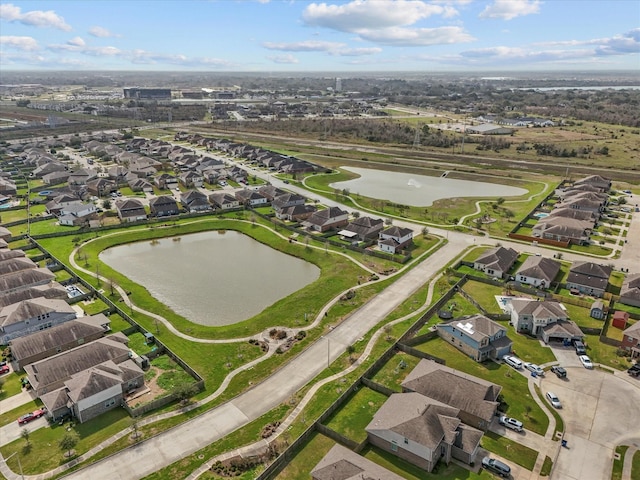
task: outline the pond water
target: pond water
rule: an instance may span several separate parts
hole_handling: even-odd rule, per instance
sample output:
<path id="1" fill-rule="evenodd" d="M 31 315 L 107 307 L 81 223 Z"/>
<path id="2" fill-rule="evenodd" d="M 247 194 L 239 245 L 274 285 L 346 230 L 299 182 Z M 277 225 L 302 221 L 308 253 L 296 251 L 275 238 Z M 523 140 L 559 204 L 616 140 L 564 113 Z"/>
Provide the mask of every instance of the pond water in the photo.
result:
<path id="1" fill-rule="evenodd" d="M 527 193 L 526 189 L 494 183 L 469 181 L 442 177 L 436 177 L 353 167 L 341 167 L 361 176 L 357 179 L 329 184 L 332 188 L 347 189 L 353 194 L 358 194 L 368 197 L 387 200 L 401 204 L 413 206 L 430 206 L 434 201 L 445 198 L 466 197 L 507 197 L 523 195 Z"/>
<path id="2" fill-rule="evenodd" d="M 194 323 L 211 326 L 229 325 L 245 320 L 259 313 L 267 307 L 311 283 L 319 277 L 320 269 L 312 264 L 273 249 L 243 234 L 234 231 L 216 232 L 200 233 L 151 241 L 138 242 L 110 248 L 100 253 L 100 259 L 108 265 L 144 287 L 158 300 Z"/>

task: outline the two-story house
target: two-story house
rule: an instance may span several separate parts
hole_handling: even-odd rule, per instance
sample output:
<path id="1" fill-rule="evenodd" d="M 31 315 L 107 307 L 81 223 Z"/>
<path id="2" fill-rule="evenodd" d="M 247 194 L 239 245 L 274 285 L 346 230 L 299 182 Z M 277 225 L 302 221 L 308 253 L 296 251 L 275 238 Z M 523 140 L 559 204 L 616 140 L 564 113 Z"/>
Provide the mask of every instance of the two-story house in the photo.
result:
<path id="1" fill-rule="evenodd" d="M 412 229 L 395 226 L 392 226 L 379 233 L 378 242 L 378 248 L 382 251 L 393 254 L 398 253 L 404 249 L 408 248 L 413 243 L 413 233 Z"/>
<path id="2" fill-rule="evenodd" d="M 76 311 L 68 304 L 64 300 L 56 299 L 49 299 L 41 297 L 26 300 L 3 307 L 0 311 L 0 344 L 7 344 L 12 340 L 38 331 L 43 330 L 76 318 Z"/>
<path id="3" fill-rule="evenodd" d="M 173 197 L 168 195 L 151 198 L 150 202 L 149 200 L 150 214 L 159 217 L 166 216 L 175 215 L 179 214 L 179 209 L 177 203 Z"/>
<path id="4" fill-rule="evenodd" d="M 511 351 L 512 342 L 507 336 L 507 329 L 483 315 L 476 314 L 453 319 L 436 325 L 436 331 L 439 336 L 476 361 L 480 362 L 490 359 L 498 360 Z"/>
<path id="5" fill-rule="evenodd" d="M 330 207 L 330 208 L 319 210 L 314 213 L 301 224 L 305 227 L 310 230 L 318 232 L 325 232 L 332 229 L 340 228 L 348 224 L 348 212 L 344 211 L 337 207 Z"/>

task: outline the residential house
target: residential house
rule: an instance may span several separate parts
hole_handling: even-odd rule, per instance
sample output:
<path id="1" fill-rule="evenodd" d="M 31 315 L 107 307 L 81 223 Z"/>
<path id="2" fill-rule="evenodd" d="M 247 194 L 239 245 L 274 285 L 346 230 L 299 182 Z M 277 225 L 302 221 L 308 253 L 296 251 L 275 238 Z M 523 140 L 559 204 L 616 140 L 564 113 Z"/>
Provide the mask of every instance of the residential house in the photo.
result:
<path id="1" fill-rule="evenodd" d="M 198 212 L 207 211 L 211 209 L 211 205 L 209 204 L 208 199 L 206 195 L 197 190 L 190 190 L 181 194 L 181 200 L 182 206 L 190 212 Z"/>
<path id="2" fill-rule="evenodd" d="M 570 269 L 566 284 L 567 289 L 595 297 L 602 297 L 606 291 L 609 283 L 609 278 L 612 272 L 612 267 L 589 262 L 575 262 Z"/>
<path id="3" fill-rule="evenodd" d="M 61 208 L 58 220 L 58 224 L 66 226 L 74 226 L 87 225 L 91 219 L 95 218 L 97 211 L 96 206 L 92 203 L 81 203 L 79 204 L 74 204 Z"/>
<path id="4" fill-rule="evenodd" d="M 289 193 L 284 193 L 286 194 L 279 195 L 272 200 L 272 207 L 276 212 L 289 207 L 299 205 L 304 205 L 306 200 L 303 196 L 297 194 Z"/>
<path id="5" fill-rule="evenodd" d="M 384 221 L 381 219 L 375 219 L 366 216 L 353 219 L 350 223 L 339 232 L 338 234 L 347 238 L 359 241 L 369 241 L 377 239 L 384 226 Z"/>
<path id="6" fill-rule="evenodd" d="M 302 225 L 309 230 L 320 232 L 325 232 L 332 229 L 337 229 L 347 225 L 348 223 L 348 212 L 344 211 L 337 207 L 329 207 L 329 208 L 317 211 L 303 221 Z"/>
<path id="7" fill-rule="evenodd" d="M 166 196 L 160 196 L 150 199 L 149 203 L 150 211 L 151 215 L 158 217 L 166 216 L 175 215 L 179 214 L 179 209 L 177 203 L 173 197 L 168 195 Z"/>
<path id="8" fill-rule="evenodd" d="M 126 183 L 126 178 L 129 173 L 128 169 L 121 165 L 117 165 L 107 169 L 107 174 L 109 179 L 113 180 L 118 185 Z"/>
<path id="9" fill-rule="evenodd" d="M 29 258 L 25 256 L 14 256 L 0 261 L 0 278 L 8 275 L 12 275 L 24 270 L 31 269 L 35 269 L 38 265 Z"/>
<path id="10" fill-rule="evenodd" d="M 65 172 L 68 176 L 69 174 L 67 171 L 67 166 L 63 163 L 56 160 L 47 163 L 43 163 L 34 169 L 28 176 L 38 178 L 43 178 L 47 175 L 57 172 Z"/>
<path id="11" fill-rule="evenodd" d="M 536 223 L 532 230 L 532 236 L 556 241 L 582 245 L 589 244 L 590 236 L 593 230 L 593 222 L 563 217 L 553 217 L 549 216 L 542 219 Z"/>
<path id="12" fill-rule="evenodd" d="M 474 262 L 473 268 L 495 278 L 505 278 L 508 276 L 508 272 L 516 261 L 518 257 L 518 252 L 511 248 L 507 248 L 500 246 L 498 246 L 487 251 L 480 255 Z"/>
<path id="13" fill-rule="evenodd" d="M 10 345 L 12 356 L 20 370 L 26 365 L 36 362 L 92 341 L 102 337 L 110 330 L 110 319 L 102 314 L 73 319 L 48 329 L 36 332 L 29 335 L 11 340 Z"/>
<path id="14" fill-rule="evenodd" d="M 3 307 L 0 311 L 0 344 L 7 344 L 12 340 L 42 330 L 55 326 L 76 318 L 76 312 L 66 301 L 58 299 L 50 299 L 39 297 L 26 300 Z"/>
<path id="15" fill-rule="evenodd" d="M 273 201 L 275 197 L 288 193 L 281 189 L 272 185 L 267 185 L 260 187 L 257 191 L 266 198 L 268 202 Z"/>
<path id="16" fill-rule="evenodd" d="M 0 292 L 0 308 L 26 300 L 41 297 L 49 299 L 59 299 L 66 300 L 68 297 L 68 291 L 59 282 L 52 281 L 44 285 L 38 285 L 26 287 L 22 289 L 14 291 L 10 293 Z M 50 271 L 46 269 L 38 269 L 34 272 L 45 271 Z"/>
<path id="17" fill-rule="evenodd" d="M 574 186 L 589 185 L 598 189 L 603 192 L 608 192 L 611 187 L 611 180 L 607 178 L 603 177 L 599 175 L 592 175 L 579 180 L 574 182 Z"/>
<path id="18" fill-rule="evenodd" d="M 249 189 L 243 189 L 235 192 L 235 198 L 242 204 L 253 208 L 268 205 L 268 199 L 262 194 L 258 191 L 253 190 Z"/>
<path id="19" fill-rule="evenodd" d="M 11 232 L 8 228 L 1 226 L 0 227 L 0 240 L 2 240 L 6 242 L 10 241 L 12 236 Z"/>
<path id="20" fill-rule="evenodd" d="M 93 179 L 97 177 L 97 173 L 90 169 L 81 169 L 70 173 L 67 181 L 69 185 L 86 185 L 88 181 Z"/>
<path id="21" fill-rule="evenodd" d="M 55 171 L 42 176 L 43 183 L 48 186 L 57 185 L 67 182 L 69 176 L 69 172 L 65 171 Z"/>
<path id="22" fill-rule="evenodd" d="M 640 321 L 636 321 L 635 323 L 627 328 L 623 332 L 623 338 L 621 344 L 621 348 L 631 353 L 632 358 L 636 358 L 640 357 Z"/>
<path id="23" fill-rule="evenodd" d="M 87 182 L 87 192 L 91 195 L 99 197 L 103 197 L 108 195 L 118 190 L 118 187 L 115 181 L 105 178 L 100 177 Z"/>
<path id="24" fill-rule="evenodd" d="M 627 275 L 623 281 L 620 293 L 619 302 L 626 305 L 640 307 L 640 273 L 634 273 L 636 274 Z"/>
<path id="25" fill-rule="evenodd" d="M 515 277 L 516 281 L 525 284 L 538 288 L 549 288 L 562 268 L 560 262 L 545 257 L 532 255 L 526 259 L 516 273 Z"/>
<path id="26" fill-rule="evenodd" d="M 599 214 L 597 214 L 592 211 L 575 209 L 571 208 L 562 207 L 560 208 L 554 208 L 546 218 L 551 219 L 558 217 L 570 218 L 572 219 L 592 222 L 593 226 L 597 222 L 599 218 Z"/>
<path id="27" fill-rule="evenodd" d="M 391 226 L 385 230 L 381 231 L 378 238 L 378 248 L 382 251 L 393 254 L 398 253 L 412 245 L 413 233 L 412 229 L 395 226 Z"/>
<path id="28" fill-rule="evenodd" d="M 227 210 L 240 207 L 240 203 L 234 196 L 229 193 L 223 192 L 217 192 L 209 195 L 209 202 L 216 208 L 222 210 Z"/>
<path id="29" fill-rule="evenodd" d="M 117 365 L 129 359 L 128 337 L 120 332 L 80 345 L 70 350 L 24 366 L 24 370 L 35 392 L 39 396 L 58 389 L 64 386 L 64 382 L 73 375 L 110 360 Z"/>
<path id="30" fill-rule="evenodd" d="M 500 359 L 511 351 L 512 342 L 507 336 L 507 329 L 496 322 L 479 313 L 450 320 L 436 325 L 436 331 L 438 335 L 477 362 L 482 362 L 488 359 Z"/>
<path id="31" fill-rule="evenodd" d="M 604 304 L 601 300 L 596 300 L 598 301 L 593 302 L 590 308 L 590 317 L 595 319 L 602 320 L 606 317 L 606 312 Z"/>
<path id="32" fill-rule="evenodd" d="M 296 205 L 298 206 L 287 207 L 281 210 L 276 212 L 276 217 L 281 220 L 290 221 L 301 222 L 307 219 L 317 211 L 317 207 L 314 205 Z"/>
<path id="33" fill-rule="evenodd" d="M 129 198 L 127 199 L 116 200 L 115 205 L 116 209 L 121 222 L 133 222 L 145 220 L 147 219 L 147 214 L 143 204 L 138 200 Z"/>
<path id="34" fill-rule="evenodd" d="M 570 320 L 567 310 L 561 303 L 554 301 L 540 301 L 532 299 L 520 298 L 513 298 L 510 303 L 511 315 L 511 323 L 517 332 L 528 333 L 534 336 L 541 337 L 547 344 L 551 341 L 580 340 L 585 336 L 576 324 Z"/>
<path id="35" fill-rule="evenodd" d="M 312 480 L 360 480 L 364 479 L 387 480 L 404 480 L 402 477 L 386 469 L 374 462 L 336 443 L 314 468 L 310 473 Z"/>
<path id="36" fill-rule="evenodd" d="M 174 190 L 178 188 L 178 179 L 172 175 L 167 173 L 163 173 L 154 178 L 154 182 L 157 187 L 161 189 L 165 189 Z"/>
<path id="37" fill-rule="evenodd" d="M 439 461 L 449 464 L 453 458 L 468 464 L 474 463 L 483 435 L 482 431 L 464 424 L 459 417 L 460 409 L 415 392 L 392 394 L 375 414 L 373 419 L 365 429 L 369 443 L 430 473 Z"/>
<path id="38" fill-rule="evenodd" d="M 135 192 L 139 192 L 141 191 L 147 193 L 153 193 L 154 189 L 152 184 L 147 180 L 143 178 L 138 177 L 133 173 L 129 173 L 127 177 L 127 183 L 131 190 Z"/>
<path id="39" fill-rule="evenodd" d="M 198 188 L 202 187 L 204 182 L 204 178 L 200 172 L 194 171 L 188 171 L 182 174 L 181 174 L 179 178 L 181 183 L 188 188 Z"/>
<path id="40" fill-rule="evenodd" d="M 82 200 L 78 196 L 74 195 L 66 194 L 62 194 L 57 196 L 52 200 L 46 203 L 45 206 L 47 213 L 54 215 L 60 215 L 61 210 L 65 207 L 76 204 L 81 204 Z"/>
<path id="41" fill-rule="evenodd" d="M 433 361 L 422 359 L 407 376 L 402 383 L 403 392 L 416 392 L 449 406 L 460 410 L 457 416 L 467 425 L 483 430 L 487 430 L 496 414 L 499 403 L 498 396 L 502 388 L 501 386 L 445 366 Z"/>
<path id="42" fill-rule="evenodd" d="M 54 280 L 56 276 L 52 272 L 45 268 L 33 268 L 24 270 L 11 274 L 0 276 L 0 297 L 14 293 L 29 288 L 48 284 Z"/>

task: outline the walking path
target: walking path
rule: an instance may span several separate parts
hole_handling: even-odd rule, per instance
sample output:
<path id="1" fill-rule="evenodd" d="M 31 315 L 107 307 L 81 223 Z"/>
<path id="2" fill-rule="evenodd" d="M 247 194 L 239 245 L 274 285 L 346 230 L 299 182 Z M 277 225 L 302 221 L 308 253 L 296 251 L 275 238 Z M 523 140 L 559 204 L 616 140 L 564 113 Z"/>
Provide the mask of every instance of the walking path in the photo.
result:
<path id="1" fill-rule="evenodd" d="M 638 446 L 633 445 L 628 448 L 625 454 L 622 473 L 621 480 L 632 480 L 631 476 L 632 472 L 633 457 L 639 450 Z"/>

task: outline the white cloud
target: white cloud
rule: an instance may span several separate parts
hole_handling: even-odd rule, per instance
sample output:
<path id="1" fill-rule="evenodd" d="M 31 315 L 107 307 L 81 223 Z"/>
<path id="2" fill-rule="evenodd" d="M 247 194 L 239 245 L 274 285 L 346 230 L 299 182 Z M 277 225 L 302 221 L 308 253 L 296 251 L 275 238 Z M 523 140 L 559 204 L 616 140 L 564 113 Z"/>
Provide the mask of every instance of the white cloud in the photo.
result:
<path id="1" fill-rule="evenodd" d="M 0 45 L 4 46 L 8 46 L 19 50 L 28 51 L 36 50 L 39 48 L 37 42 L 34 38 L 27 36 L 0 36 Z"/>
<path id="2" fill-rule="evenodd" d="M 313 3 L 307 6 L 302 15 L 303 20 L 306 24 L 328 28 L 344 32 L 356 33 L 363 29 L 372 29 L 385 28 L 403 25 L 411 25 L 422 19 L 435 15 L 444 15 L 451 16 L 457 13 L 453 7 L 430 4 L 417 0 L 354 0 L 349 3 L 341 5 L 331 5 L 324 3 Z"/>
<path id="3" fill-rule="evenodd" d="M 85 41 L 80 37 L 75 37 L 67 41 L 67 44 L 74 46 L 76 46 L 81 47 L 85 45 Z"/>
<path id="4" fill-rule="evenodd" d="M 365 48 L 349 48 L 344 43 L 317 41 L 304 41 L 300 42 L 283 43 L 271 42 L 267 42 L 263 43 L 263 47 L 272 50 L 276 50 L 294 52 L 322 52 L 337 56 L 357 56 L 372 55 L 380 52 L 383 50 L 377 47 Z"/>
<path id="5" fill-rule="evenodd" d="M 517 17 L 522 16 L 539 13 L 541 2 L 538 0 L 495 0 L 494 4 L 487 6 L 479 16 L 482 18 L 497 18 L 507 20 L 511 20 Z"/>
<path id="6" fill-rule="evenodd" d="M 67 31 L 69 31 L 73 28 L 65 22 L 64 18 L 58 15 L 52 10 L 47 11 L 37 10 L 22 13 L 21 8 L 12 4 L 4 4 L 0 6 L 0 19 L 12 22 L 16 22 L 31 26 L 42 27 L 49 27 Z"/>
<path id="7" fill-rule="evenodd" d="M 464 43 L 474 41 L 474 37 L 465 32 L 463 28 L 453 26 L 449 27 L 427 28 L 403 28 L 399 27 L 376 30 L 363 30 L 358 33 L 364 39 L 376 43 L 393 46 L 425 46 Z"/>
<path id="8" fill-rule="evenodd" d="M 290 54 L 286 54 L 286 55 L 267 56 L 267 60 L 268 59 L 275 63 L 280 64 L 295 64 L 299 63 L 298 59 L 294 57 L 294 56 Z"/>
<path id="9" fill-rule="evenodd" d="M 96 37 L 100 38 L 119 37 L 119 35 L 117 35 L 111 32 L 107 29 L 103 27 L 98 26 L 94 26 L 89 29 L 88 33 L 93 36 Z"/>

